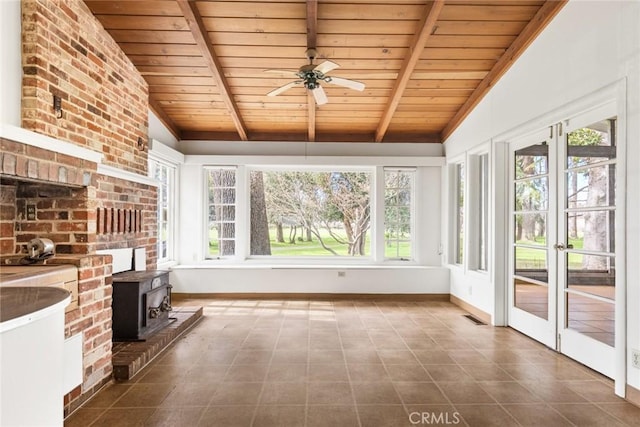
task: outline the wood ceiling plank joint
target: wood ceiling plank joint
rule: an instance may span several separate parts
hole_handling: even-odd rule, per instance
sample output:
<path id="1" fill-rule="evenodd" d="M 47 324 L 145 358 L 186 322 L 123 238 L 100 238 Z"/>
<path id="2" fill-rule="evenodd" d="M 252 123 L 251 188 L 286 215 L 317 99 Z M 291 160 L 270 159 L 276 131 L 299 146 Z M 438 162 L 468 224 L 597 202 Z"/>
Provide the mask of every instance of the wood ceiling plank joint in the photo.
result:
<path id="1" fill-rule="evenodd" d="M 220 92 L 222 98 L 229 111 L 233 122 L 239 135 L 241 140 L 248 141 L 248 134 L 244 122 L 237 105 L 232 96 L 230 87 L 224 75 L 224 71 L 209 39 L 207 31 L 202 18 L 197 8 L 195 1 L 185 0 L 176 0 L 184 16 L 196 42 L 208 66 L 212 73 Z"/>
<path id="2" fill-rule="evenodd" d="M 393 90 L 378 126 L 375 135 L 375 142 L 382 142 L 396 109 L 405 90 L 412 73 L 416 66 L 425 47 L 427 40 L 434 30 L 435 25 L 444 5 L 444 0 L 434 0 L 424 17 L 409 49 L 410 53 L 405 59 L 399 73 L 394 85 Z"/>

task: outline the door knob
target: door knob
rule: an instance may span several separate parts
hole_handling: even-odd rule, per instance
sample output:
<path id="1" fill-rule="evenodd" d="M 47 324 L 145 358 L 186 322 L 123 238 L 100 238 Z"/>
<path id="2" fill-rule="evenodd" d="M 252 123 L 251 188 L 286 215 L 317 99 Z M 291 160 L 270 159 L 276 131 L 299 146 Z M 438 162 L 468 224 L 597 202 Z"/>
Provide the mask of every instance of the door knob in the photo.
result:
<path id="1" fill-rule="evenodd" d="M 558 243 L 553 245 L 554 249 L 561 251 L 563 251 L 565 248 L 564 244 L 560 243 Z"/>

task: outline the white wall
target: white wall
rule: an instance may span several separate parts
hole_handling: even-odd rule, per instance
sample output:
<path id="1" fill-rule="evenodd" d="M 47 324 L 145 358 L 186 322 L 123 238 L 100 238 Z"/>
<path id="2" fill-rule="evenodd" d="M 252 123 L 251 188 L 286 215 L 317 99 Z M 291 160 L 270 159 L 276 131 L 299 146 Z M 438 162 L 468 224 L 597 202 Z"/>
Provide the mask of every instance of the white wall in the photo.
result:
<path id="1" fill-rule="evenodd" d="M 620 122 L 625 128 L 627 144 L 626 167 L 627 244 L 626 249 L 627 265 L 627 349 L 640 349 L 640 262 L 640 181 L 640 1 L 594 1 L 574 0 L 569 2 L 547 28 L 445 143 L 445 152 L 448 159 L 463 156 L 476 145 L 492 140 L 492 157 L 495 161 L 503 151 L 504 135 L 549 126 L 553 111 L 567 111 L 588 97 L 606 87 L 622 88 L 621 99 L 626 98 L 626 116 Z M 495 271 L 483 280 L 464 269 L 452 268 L 451 281 L 452 294 L 486 311 L 500 313 L 501 306 L 477 293 L 470 294 L 466 291 L 471 283 L 482 287 L 488 292 L 500 291 L 496 277 L 501 278 L 503 272 Z M 504 189 L 505 166 L 497 163 L 496 178 L 493 184 L 494 197 L 500 197 Z M 640 371 L 627 363 L 627 384 L 640 389 Z M 504 221 L 495 219 L 501 212 L 494 210 L 494 223 L 496 234 L 504 229 Z M 494 269 L 504 263 L 504 252 L 494 257 Z M 496 204 L 497 210 L 505 207 Z M 493 249 L 502 244 L 499 240 Z"/>
<path id="2" fill-rule="evenodd" d="M 164 125 L 151 110 L 149 110 L 148 117 L 149 124 L 148 131 L 149 140 L 154 140 L 160 141 L 164 144 L 175 150 L 178 150 L 179 142 L 176 138 Z"/>
<path id="3" fill-rule="evenodd" d="M 2 0 L 0 4 L 0 26 L 1 30 L 0 45 L 0 88 L 0 125 L 6 124 L 14 126 L 21 126 L 21 89 L 22 85 L 21 34 L 21 11 L 20 2 L 16 0 Z"/>

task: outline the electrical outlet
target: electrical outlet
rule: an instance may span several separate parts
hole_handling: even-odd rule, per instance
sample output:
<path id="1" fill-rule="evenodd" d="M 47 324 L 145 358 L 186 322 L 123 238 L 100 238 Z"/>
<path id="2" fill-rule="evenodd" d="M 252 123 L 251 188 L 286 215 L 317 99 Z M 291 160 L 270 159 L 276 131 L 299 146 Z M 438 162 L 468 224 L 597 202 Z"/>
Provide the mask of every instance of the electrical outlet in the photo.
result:
<path id="1" fill-rule="evenodd" d="M 27 204 L 26 207 L 26 220 L 29 221 L 36 221 L 37 217 L 37 206 L 34 204 Z"/>
<path id="2" fill-rule="evenodd" d="M 632 366 L 635 368 L 640 369 L 640 351 L 638 350 L 632 349 L 631 352 Z"/>
<path id="3" fill-rule="evenodd" d="M 338 271 L 338 277 L 342 278 L 346 277 L 346 272 L 344 271 Z"/>

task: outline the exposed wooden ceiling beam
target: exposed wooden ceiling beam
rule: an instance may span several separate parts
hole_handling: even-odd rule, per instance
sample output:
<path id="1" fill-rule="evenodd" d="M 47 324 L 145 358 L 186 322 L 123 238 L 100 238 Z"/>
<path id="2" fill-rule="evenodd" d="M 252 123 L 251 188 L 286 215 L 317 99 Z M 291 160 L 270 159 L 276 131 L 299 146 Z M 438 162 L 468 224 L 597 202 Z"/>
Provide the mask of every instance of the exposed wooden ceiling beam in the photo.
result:
<path id="1" fill-rule="evenodd" d="M 441 138 L 443 142 L 450 136 L 497 82 L 510 68 L 513 64 L 564 6 L 568 0 L 555 0 L 551 1 L 547 1 L 543 4 L 535 15 L 505 52 L 455 115 L 444 128 L 441 134 Z"/>
<path id="2" fill-rule="evenodd" d="M 307 48 L 316 48 L 317 38 L 317 11 L 318 7 L 317 0 L 307 0 L 307 9 L 306 13 L 307 21 Z"/>
<path id="3" fill-rule="evenodd" d="M 375 135 L 375 141 L 380 142 L 382 141 L 402 96 L 413 71 L 424 49 L 427 40 L 433 31 L 439 15 L 444 5 L 445 0 L 435 0 L 425 15 L 415 36 L 409 48 L 410 54 L 406 57 L 400 70 L 387 104 L 377 128 Z"/>
<path id="4" fill-rule="evenodd" d="M 316 106 L 315 99 L 311 91 L 307 91 L 308 116 L 308 142 L 314 142 L 316 137 Z"/>
<path id="5" fill-rule="evenodd" d="M 198 47 L 202 53 L 208 67 L 211 71 L 218 87 L 221 96 L 228 109 L 241 140 L 246 141 L 248 140 L 247 130 L 239 110 L 232 96 L 230 88 L 224 76 L 223 69 L 207 35 L 207 31 L 200 14 L 194 1 L 184 0 L 176 0 L 187 22 Z"/>
<path id="6" fill-rule="evenodd" d="M 149 95 L 149 107 L 156 116 L 176 139 L 180 140 L 182 135 L 180 130 L 175 124 L 171 118 L 166 114 L 162 107 L 155 98 Z"/>
<path id="7" fill-rule="evenodd" d="M 307 26 L 307 49 L 315 49 L 317 41 L 317 13 L 318 7 L 317 0 L 307 0 L 306 20 Z M 315 99 L 310 91 L 307 91 L 308 121 L 308 141 L 311 142 L 315 141 L 316 125 L 316 104 Z"/>

